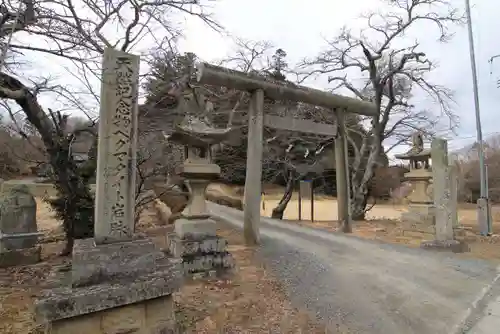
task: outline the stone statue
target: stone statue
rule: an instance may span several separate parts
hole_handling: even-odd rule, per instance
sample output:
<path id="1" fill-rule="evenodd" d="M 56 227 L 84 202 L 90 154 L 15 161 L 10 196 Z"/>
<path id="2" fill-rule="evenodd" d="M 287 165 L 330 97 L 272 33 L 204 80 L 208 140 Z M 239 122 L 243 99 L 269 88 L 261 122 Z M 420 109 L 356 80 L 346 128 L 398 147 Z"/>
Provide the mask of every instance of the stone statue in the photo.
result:
<path id="1" fill-rule="evenodd" d="M 411 150 L 413 150 L 412 154 L 417 154 L 423 151 L 424 147 L 423 138 L 421 131 L 416 131 L 412 136 L 412 146 Z"/>
<path id="2" fill-rule="evenodd" d="M 394 156 L 398 159 L 406 160 L 410 160 L 410 169 L 419 169 L 421 165 L 423 168 L 428 169 L 429 167 L 430 150 L 424 150 L 423 136 L 421 131 L 417 131 L 411 136 L 412 142 L 412 146 L 406 153 Z"/>
<path id="3" fill-rule="evenodd" d="M 423 141 L 423 137 L 421 131 L 416 131 L 418 132 L 413 133 L 411 137 L 412 143 L 412 147 L 405 153 L 399 156 L 404 157 L 404 156 L 409 157 L 413 156 L 422 152 L 424 148 Z"/>

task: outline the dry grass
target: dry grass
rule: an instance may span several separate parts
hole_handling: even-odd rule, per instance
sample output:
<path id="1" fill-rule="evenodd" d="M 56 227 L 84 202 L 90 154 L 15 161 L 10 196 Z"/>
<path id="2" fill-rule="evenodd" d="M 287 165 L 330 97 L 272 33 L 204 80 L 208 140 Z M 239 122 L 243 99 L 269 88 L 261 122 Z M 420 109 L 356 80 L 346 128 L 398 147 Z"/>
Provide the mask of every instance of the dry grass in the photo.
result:
<path id="1" fill-rule="evenodd" d="M 263 268 L 255 257 L 253 250 L 244 246 L 241 234 L 220 224 L 218 233 L 229 240 L 229 250 L 236 259 L 236 269 L 230 280 L 221 280 L 209 282 L 198 281 L 189 283 L 179 292 L 175 294 L 177 309 L 177 318 L 185 333 L 267 333 L 271 332 L 286 333 L 326 333 L 324 327 L 317 325 L 305 314 L 291 307 L 280 284 Z M 35 265 L 0 269 L 0 334 L 23 334 L 34 333 L 36 326 L 33 315 L 33 302 L 40 293 L 52 267 L 70 261 L 57 255 L 63 247 L 63 242 L 46 242 L 42 247 L 43 262 Z M 173 226 L 164 226 L 164 221 L 159 221 L 157 209 L 151 206 L 141 214 L 141 222 L 136 229 L 147 234 L 160 246 L 165 246 L 165 235 Z M 40 200 L 38 204 L 38 225 L 49 236 L 61 236 L 60 223 L 54 219 L 53 214 L 46 203 Z"/>
<path id="2" fill-rule="evenodd" d="M 188 285 L 177 295 L 179 313 L 178 317 L 187 328 L 183 333 L 326 333 L 325 328 L 315 323 L 304 313 L 293 308 L 285 296 L 281 285 L 259 263 L 255 258 L 254 250 L 245 246 L 242 238 L 241 233 L 223 225 L 219 225 L 218 233 L 229 241 L 229 250 L 235 258 L 237 264 L 237 268 L 231 280 L 209 282 Z"/>

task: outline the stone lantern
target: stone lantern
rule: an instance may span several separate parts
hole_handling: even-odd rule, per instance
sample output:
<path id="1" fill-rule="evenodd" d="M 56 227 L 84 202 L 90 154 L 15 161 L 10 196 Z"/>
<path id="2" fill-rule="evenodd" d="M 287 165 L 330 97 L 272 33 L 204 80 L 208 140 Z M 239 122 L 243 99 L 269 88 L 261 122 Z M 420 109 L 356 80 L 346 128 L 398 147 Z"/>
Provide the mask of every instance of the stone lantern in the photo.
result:
<path id="1" fill-rule="evenodd" d="M 420 138 L 415 138 L 413 146 L 407 153 L 395 156 L 396 158 L 409 161 L 410 171 L 404 175 L 405 180 L 412 184 L 413 190 L 409 197 L 408 211 L 403 213 L 401 218 L 402 220 L 403 236 L 418 237 L 425 239 L 433 239 L 435 234 L 435 208 L 432 193 L 432 183 L 433 176 L 429 161 L 431 157 L 431 150 L 423 148 L 423 143 Z"/>
<path id="2" fill-rule="evenodd" d="M 184 146 L 185 160 L 182 165 L 178 167 L 177 173 L 185 179 L 190 192 L 189 201 L 182 213 L 174 222 L 175 226 L 175 233 L 169 236 L 169 247 L 174 256 L 183 258 L 184 271 L 186 275 L 193 277 L 200 277 L 213 276 L 226 271 L 233 266 L 233 259 L 226 249 L 227 242 L 216 235 L 216 224 L 207 209 L 205 192 L 210 182 L 218 178 L 220 173 L 220 167 L 212 161 L 212 147 L 228 139 L 239 130 L 239 128 L 217 129 L 210 126 L 200 119 L 188 115 L 183 122 L 175 127 L 174 131 L 167 139 Z"/>

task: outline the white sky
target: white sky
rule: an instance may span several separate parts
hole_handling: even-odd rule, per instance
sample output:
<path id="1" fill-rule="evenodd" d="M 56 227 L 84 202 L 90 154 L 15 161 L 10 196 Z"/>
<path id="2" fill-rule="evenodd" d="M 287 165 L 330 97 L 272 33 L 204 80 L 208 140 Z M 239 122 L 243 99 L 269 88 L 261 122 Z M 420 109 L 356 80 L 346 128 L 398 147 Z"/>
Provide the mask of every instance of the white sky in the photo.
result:
<path id="1" fill-rule="evenodd" d="M 212 3 L 214 16 L 230 34 L 247 39 L 270 41 L 275 47 L 284 49 L 288 55 L 288 61 L 291 66 L 304 57 L 312 57 L 325 47 L 325 39 L 336 35 L 342 26 L 356 27 L 362 25 L 363 21 L 355 20 L 361 13 L 379 8 L 381 3 L 377 0 L 357 0 L 353 1 L 337 0 L 275 0 L 271 1 L 257 0 L 250 1 L 234 0 L 219 0 Z M 451 150 L 457 149 L 474 141 L 476 133 L 467 33 L 466 27 L 457 28 L 455 38 L 448 44 L 440 44 L 435 41 L 437 36 L 434 32 L 429 32 L 424 25 L 411 35 L 418 39 L 429 58 L 438 61 L 440 67 L 432 76 L 434 80 L 455 91 L 457 104 L 456 111 L 462 119 L 457 139 L 451 140 L 449 144 Z M 499 117 L 500 89 L 496 88 L 495 80 L 500 77 L 500 58 L 492 68 L 487 60 L 492 56 L 500 53 L 500 44 L 495 36 L 500 29 L 500 21 L 497 16 L 500 12 L 500 0 L 472 0 L 472 9 L 477 63 L 479 74 L 480 97 L 483 131 L 484 135 L 500 132 L 496 122 Z M 222 58 L 231 52 L 232 40 L 211 30 L 199 20 L 191 17 L 185 19 L 184 39 L 180 41 L 180 51 L 192 51 L 204 60 L 208 61 Z M 48 57 L 38 54 L 37 63 L 43 62 L 42 70 L 38 67 L 33 69 L 33 73 L 42 73 L 46 71 L 53 73 L 64 82 L 75 81 L 74 77 L 68 76 L 66 72 L 60 70 L 61 60 Z M 311 84 L 318 88 L 327 86 L 326 78 L 320 78 Z M 54 103 L 47 97 L 41 101 L 46 106 Z M 464 0 L 454 0 L 458 6 L 463 5 Z"/>
<path id="2" fill-rule="evenodd" d="M 291 64 L 305 57 L 313 56 L 325 46 L 324 38 L 335 36 L 339 28 L 345 25 L 363 24 L 358 20 L 354 21 L 361 13 L 379 7 L 379 2 L 375 0 L 358 0 L 354 1 L 336 0 L 275 0 L 271 1 L 255 0 L 245 3 L 233 0 L 221 0 L 215 7 L 215 15 L 228 31 L 238 36 L 255 40 L 267 40 L 286 51 Z M 455 98 L 457 102 L 456 112 L 460 117 L 459 139 L 451 140 L 449 144 L 450 149 L 457 149 L 475 140 L 476 133 L 467 30 L 465 26 L 456 29 L 456 35 L 450 43 L 440 44 L 436 42 L 437 34 L 427 31 L 424 26 L 416 35 L 428 57 L 439 62 L 439 67 L 432 76 L 437 81 L 455 91 Z M 500 0 L 472 0 L 472 16 L 479 81 L 483 136 L 500 131 L 497 121 L 500 116 L 500 89 L 496 89 L 496 79 L 500 77 L 500 59 L 490 67 L 489 58 L 496 54 L 500 54 L 500 41 L 496 34 L 500 29 Z M 181 43 L 182 50 L 194 52 L 201 57 L 207 60 L 224 57 L 231 49 L 231 41 L 209 30 L 199 21 L 191 20 L 187 22 L 186 40 Z M 313 86 L 326 87 L 326 80 L 315 82 Z M 455 0 L 458 6 L 463 5 L 464 1 Z"/>

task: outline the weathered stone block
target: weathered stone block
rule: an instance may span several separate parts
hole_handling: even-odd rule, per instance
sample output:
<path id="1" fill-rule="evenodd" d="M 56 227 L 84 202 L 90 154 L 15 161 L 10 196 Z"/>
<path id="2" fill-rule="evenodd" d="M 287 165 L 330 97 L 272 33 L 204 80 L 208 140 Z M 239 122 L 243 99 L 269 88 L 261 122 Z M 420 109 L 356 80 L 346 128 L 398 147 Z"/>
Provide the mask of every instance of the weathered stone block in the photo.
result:
<path id="1" fill-rule="evenodd" d="M 435 208 L 433 205 L 429 204 L 420 204 L 410 203 L 408 207 L 408 211 L 411 212 L 417 213 L 421 215 L 427 216 L 431 216 L 431 217 L 435 216 Z"/>
<path id="2" fill-rule="evenodd" d="M 456 199 L 451 192 L 453 187 L 451 183 L 456 181 L 452 179 L 451 167 L 449 165 L 447 140 L 438 138 L 434 138 L 431 145 L 432 171 L 433 172 L 434 202 L 436 209 L 436 236 L 435 238 L 444 242 L 453 239 L 453 227 L 457 225 L 457 212 Z"/>
<path id="3" fill-rule="evenodd" d="M 435 226 L 427 224 L 428 223 L 415 222 L 415 223 L 407 221 L 402 222 L 402 227 L 404 231 L 412 231 L 426 233 L 435 235 Z"/>
<path id="4" fill-rule="evenodd" d="M 150 300 L 145 303 L 145 314 L 146 326 L 150 332 L 147 333 L 170 333 L 167 331 L 175 329 L 176 324 L 175 319 L 175 315 L 174 302 L 172 296 L 166 296 Z"/>
<path id="5" fill-rule="evenodd" d="M 12 250 L 0 252 L 0 268 L 8 267 L 12 266 L 21 265 L 27 265 L 34 264 L 40 262 L 41 258 L 41 250 L 40 246 L 35 246 L 35 247 L 23 249 Z"/>
<path id="6" fill-rule="evenodd" d="M 181 257 L 193 255 L 198 254 L 213 253 L 224 252 L 227 246 L 227 241 L 222 238 L 217 236 L 213 237 L 207 237 L 206 239 L 198 241 L 195 240 L 183 239 L 178 238 L 175 234 L 171 234 L 167 237 L 168 239 L 169 251 L 175 257 Z"/>
<path id="7" fill-rule="evenodd" d="M 447 251 L 451 251 L 455 253 L 461 253 L 470 251 L 469 246 L 464 242 L 456 240 L 428 240 L 430 241 L 425 241 L 421 243 L 421 248 L 430 250 Z"/>
<path id="8" fill-rule="evenodd" d="M 183 275 L 181 262 L 170 258 L 168 263 L 163 263 L 160 270 L 133 280 L 121 280 L 117 282 L 94 285 L 86 287 L 79 287 L 75 288 L 67 287 L 62 287 L 44 291 L 39 300 L 35 301 L 35 312 L 39 320 L 44 323 L 100 311 L 144 301 L 151 299 L 170 295 L 181 287 L 183 282 Z"/>
<path id="9" fill-rule="evenodd" d="M 37 226 L 36 215 L 37 205 L 33 196 L 26 185 L 21 184 L 17 184 L 9 190 L 0 194 L 0 232 L 4 234 L 11 234 L 37 232 Z M 35 246 L 39 237 L 35 235 L 18 238 L 6 238 L 0 239 L 0 250 L 13 250 L 27 248 L 31 248 Z"/>
<path id="10" fill-rule="evenodd" d="M 93 313 L 73 318 L 65 319 L 61 321 L 57 321 L 51 324 L 47 324 L 45 332 L 47 334 L 101 334 L 101 317 L 99 313 Z"/>
<path id="11" fill-rule="evenodd" d="M 208 237 L 216 237 L 216 222 L 211 219 L 202 219 L 190 220 L 182 218 L 175 221 L 175 232 L 177 236 L 181 239 L 202 240 Z"/>
<path id="12" fill-rule="evenodd" d="M 417 212 L 407 211 L 409 212 L 403 212 L 401 216 L 401 220 L 404 222 L 419 224 L 434 225 L 435 221 L 435 219 L 433 215 L 424 214 Z"/>
<path id="13" fill-rule="evenodd" d="M 45 334 L 130 334 L 134 333 L 141 334 L 154 334 L 177 333 L 174 308 L 174 302 L 171 295 L 156 298 L 133 304 L 114 308 L 107 310 L 59 320 L 54 322 L 46 327 Z"/>
<path id="14" fill-rule="evenodd" d="M 93 239 L 82 239 L 75 241 L 73 253 L 72 270 L 72 283 L 74 287 L 82 286 L 120 279 L 133 278 L 146 274 L 154 272 L 156 269 L 157 262 L 165 258 L 165 254 L 156 249 L 152 241 L 148 239 L 141 239 L 117 243 L 96 245 Z"/>
<path id="15" fill-rule="evenodd" d="M 213 269 L 217 270 L 230 269 L 234 267 L 234 260 L 231 254 L 226 252 L 227 253 L 217 253 L 213 255 L 205 255 L 197 257 L 191 258 L 185 258 L 183 264 L 185 274 L 208 271 Z"/>
<path id="16" fill-rule="evenodd" d="M 145 303 L 137 303 L 135 304 L 128 305 L 121 307 L 111 309 L 101 312 L 101 329 L 103 334 L 117 334 L 138 332 L 142 329 L 144 329 L 146 324 Z"/>
<path id="17" fill-rule="evenodd" d="M 457 237 L 465 237 L 466 235 L 466 231 L 468 231 L 464 228 L 459 226 L 460 227 L 455 227 L 453 228 L 454 236 Z"/>

